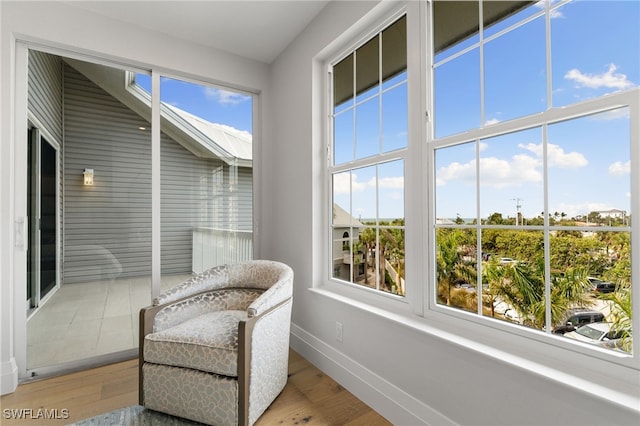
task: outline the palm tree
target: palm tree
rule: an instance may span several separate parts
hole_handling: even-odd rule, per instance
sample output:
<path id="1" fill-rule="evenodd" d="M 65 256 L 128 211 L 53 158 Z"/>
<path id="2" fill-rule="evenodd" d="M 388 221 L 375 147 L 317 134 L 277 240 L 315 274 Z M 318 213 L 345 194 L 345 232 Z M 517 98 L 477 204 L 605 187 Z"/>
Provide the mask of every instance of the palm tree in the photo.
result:
<path id="1" fill-rule="evenodd" d="M 359 238 L 362 243 L 364 247 L 365 280 L 364 282 L 368 285 L 368 269 L 370 262 L 370 253 L 375 249 L 376 245 L 376 233 L 374 228 L 367 227 L 367 228 L 362 229 L 359 235 Z"/>
<path id="2" fill-rule="evenodd" d="M 598 297 L 610 302 L 612 325 L 612 331 L 621 333 L 620 349 L 625 351 L 631 353 L 632 349 L 632 320 L 631 297 L 631 291 L 629 286 L 625 285 L 618 285 L 615 292 L 602 294 Z"/>
<path id="3" fill-rule="evenodd" d="M 545 294 L 544 263 L 542 259 L 530 265 L 520 264 L 502 267 L 504 272 L 499 281 L 489 284 L 496 287 L 495 292 L 514 308 L 525 325 L 541 329 L 546 325 L 546 303 Z M 551 325 L 556 326 L 561 322 L 567 310 L 574 307 L 585 307 L 591 303 L 587 296 L 589 284 L 586 270 L 569 268 L 562 276 L 554 277 L 550 291 Z"/>
<path id="4" fill-rule="evenodd" d="M 522 320 L 524 325 L 542 328 L 543 322 L 540 326 L 539 321 L 540 313 L 544 319 L 545 308 L 544 304 L 545 300 L 544 295 L 544 280 L 543 275 L 539 274 L 539 266 L 530 267 L 529 265 L 518 264 L 512 265 L 502 265 L 505 272 L 502 280 L 496 284 L 498 295 L 514 308 Z"/>
<path id="5" fill-rule="evenodd" d="M 484 300 L 484 304 L 490 308 L 491 317 L 495 317 L 495 303 L 499 298 L 499 285 L 496 284 L 504 281 L 506 269 L 498 263 L 497 259 L 494 259 L 487 262 L 483 262 L 482 272 L 483 278 L 483 286 L 482 295 Z M 485 287 L 484 283 L 488 284 Z"/>
<path id="6" fill-rule="evenodd" d="M 444 299 L 447 305 L 451 305 L 451 290 L 455 283 L 461 281 L 471 283 L 475 283 L 477 274 L 476 268 L 472 265 L 464 261 L 461 247 L 463 239 L 462 230 L 452 229 L 442 229 L 438 231 L 437 242 L 437 271 L 438 295 Z M 440 294 L 444 292 L 444 296 Z"/>

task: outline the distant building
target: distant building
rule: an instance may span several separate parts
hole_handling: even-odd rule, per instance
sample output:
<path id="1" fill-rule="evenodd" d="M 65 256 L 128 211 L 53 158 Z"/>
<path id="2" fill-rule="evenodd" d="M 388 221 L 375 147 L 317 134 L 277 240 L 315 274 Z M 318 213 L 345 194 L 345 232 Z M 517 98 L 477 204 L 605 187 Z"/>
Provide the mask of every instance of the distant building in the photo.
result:
<path id="1" fill-rule="evenodd" d="M 625 210 L 614 209 L 610 209 L 610 210 L 597 211 L 598 214 L 603 218 L 617 218 L 622 219 L 626 217 L 627 213 Z"/>

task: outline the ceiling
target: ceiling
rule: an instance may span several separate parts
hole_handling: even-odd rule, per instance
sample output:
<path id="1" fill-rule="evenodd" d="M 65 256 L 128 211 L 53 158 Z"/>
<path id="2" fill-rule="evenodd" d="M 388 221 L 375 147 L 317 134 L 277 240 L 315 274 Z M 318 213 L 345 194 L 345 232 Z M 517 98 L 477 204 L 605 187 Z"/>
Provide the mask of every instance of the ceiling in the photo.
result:
<path id="1" fill-rule="evenodd" d="M 129 1 L 105 0 L 103 1 L 70 1 L 66 3 L 119 21 L 209 47 L 229 52 L 265 63 L 272 63 L 278 56 L 304 29 L 331 0 L 250 1 L 246 0 L 224 1 L 145 1 L 135 0 Z"/>

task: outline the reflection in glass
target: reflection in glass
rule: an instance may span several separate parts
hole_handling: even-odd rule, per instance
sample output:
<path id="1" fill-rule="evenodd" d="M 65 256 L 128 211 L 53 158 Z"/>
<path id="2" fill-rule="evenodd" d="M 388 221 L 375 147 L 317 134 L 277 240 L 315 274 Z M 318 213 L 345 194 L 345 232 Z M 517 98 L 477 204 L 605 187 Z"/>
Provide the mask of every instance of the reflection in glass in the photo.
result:
<path id="1" fill-rule="evenodd" d="M 161 208 L 162 274 L 169 277 L 182 274 L 198 273 L 219 265 L 250 260 L 253 252 L 252 215 L 252 100 L 251 96 L 223 89 L 171 78 L 161 78 L 161 114 L 176 119 L 178 131 L 168 132 L 173 138 L 163 133 L 161 139 Z M 226 117 L 230 109 L 233 119 Z"/>
<path id="2" fill-rule="evenodd" d="M 483 140 L 480 143 L 480 210 L 484 223 L 494 225 L 542 225 L 541 215 L 544 208 L 543 189 L 543 160 L 542 135 L 539 127 Z"/>
<path id="3" fill-rule="evenodd" d="M 31 160 L 39 160 L 37 167 L 29 166 L 32 187 L 30 191 L 30 215 L 39 221 L 39 232 L 31 232 L 29 252 L 40 255 L 30 263 L 32 278 L 40 279 L 41 285 L 31 295 L 34 308 L 26 324 L 26 369 L 36 376 L 41 367 L 58 368 L 61 363 L 73 362 L 123 351 L 134 351 L 138 343 L 136 336 L 139 308 L 151 304 L 151 137 L 149 120 L 151 107 L 143 104 L 138 112 L 131 109 L 121 99 L 134 102 L 135 97 L 127 91 L 127 70 L 29 50 L 29 87 L 28 100 L 29 116 L 36 118 L 38 124 L 32 123 Z M 82 173 L 86 169 L 94 169 L 93 185 L 85 185 Z M 95 80 L 120 82 L 120 86 L 102 88 L 95 84 Z M 52 278 L 56 285 L 48 292 Z"/>
<path id="4" fill-rule="evenodd" d="M 441 148 L 435 151 L 436 189 L 436 199 L 435 204 L 437 221 L 442 224 L 463 223 L 471 223 L 477 219 L 476 160 L 476 143 L 467 143 L 456 146 Z"/>
<path id="5" fill-rule="evenodd" d="M 631 144 L 630 129 L 630 116 L 628 108 L 621 108 L 615 110 L 549 125 L 547 145 L 549 189 L 549 211 L 554 223 L 570 226 L 604 225 L 613 226 L 626 226 L 630 225 L 631 209 L 629 194 L 631 190 L 630 167 Z"/>
<path id="6" fill-rule="evenodd" d="M 551 16 L 551 53 L 553 72 L 552 82 L 553 96 L 553 107 L 564 106 L 583 100 L 591 99 L 613 92 L 629 89 L 640 84 L 640 27 L 637 20 L 640 15 L 640 3 L 636 1 L 589 1 L 582 0 L 569 2 L 553 10 Z"/>
<path id="7" fill-rule="evenodd" d="M 435 138 L 438 138 L 480 127 L 481 122 L 480 79 L 480 65 L 479 48 L 475 49 L 439 66 L 434 71 L 435 134 Z"/>
<path id="8" fill-rule="evenodd" d="M 524 116 L 545 110 L 547 106 L 546 97 L 546 65 L 545 22 L 543 18 L 539 17 L 486 43 L 484 50 L 485 102 L 485 124 L 490 124 Z"/>

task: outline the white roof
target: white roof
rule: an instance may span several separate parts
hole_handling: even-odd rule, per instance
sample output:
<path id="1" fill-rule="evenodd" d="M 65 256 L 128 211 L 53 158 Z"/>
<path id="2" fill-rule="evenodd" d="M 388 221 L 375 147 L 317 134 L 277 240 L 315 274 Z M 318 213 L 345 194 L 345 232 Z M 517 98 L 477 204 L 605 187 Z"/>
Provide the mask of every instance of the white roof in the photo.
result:
<path id="1" fill-rule="evenodd" d="M 364 226 L 361 222 L 354 218 L 347 212 L 337 204 L 335 202 L 333 205 L 333 224 L 338 226 L 353 227 L 357 227 L 359 228 Z"/>
<path id="2" fill-rule="evenodd" d="M 227 125 L 209 122 L 203 119 L 169 104 L 163 103 L 163 105 L 173 111 L 189 125 L 195 129 L 212 142 L 218 146 L 232 157 L 242 160 L 252 160 L 252 135 L 248 132 L 239 130 Z"/>

